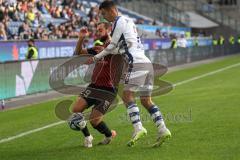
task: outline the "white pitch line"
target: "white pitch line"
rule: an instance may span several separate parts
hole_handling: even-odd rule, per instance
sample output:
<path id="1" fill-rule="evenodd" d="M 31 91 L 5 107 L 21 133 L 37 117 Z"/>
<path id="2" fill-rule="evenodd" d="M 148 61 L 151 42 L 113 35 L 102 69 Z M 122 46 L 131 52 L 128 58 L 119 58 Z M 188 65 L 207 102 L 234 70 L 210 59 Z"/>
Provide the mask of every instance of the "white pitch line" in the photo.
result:
<path id="1" fill-rule="evenodd" d="M 236 63 L 236 64 L 225 67 L 211 72 L 208 72 L 208 73 L 197 76 L 194 77 L 180 82 L 178 82 L 172 85 L 175 86 L 173 87 L 188 83 L 192 81 L 200 79 L 205 77 L 210 76 L 223 71 L 230 69 L 235 67 L 240 66 L 240 63 Z"/>
<path id="2" fill-rule="evenodd" d="M 56 122 L 39 128 L 27 131 L 28 132 L 24 132 L 14 136 L 6 138 L 0 140 L 0 144 L 3 143 L 8 142 L 27 135 L 41 131 L 46 129 L 49 128 L 60 125 L 61 124 L 65 123 L 65 121 L 58 121 L 60 122 Z M 223 71 L 239 66 L 240 66 L 240 63 L 236 63 L 236 64 L 231 65 L 220 69 L 197 76 L 194 77 L 180 82 L 178 82 L 172 85 L 175 87 L 178 86 L 194 81 L 205 77 L 210 76 Z"/>
<path id="3" fill-rule="evenodd" d="M 58 121 L 60 122 L 53 123 L 40 128 L 35 129 L 25 132 L 18 134 L 18 135 L 6 138 L 0 140 L 0 144 L 6 142 L 11 141 L 18 138 L 31 134 L 37 132 L 41 131 L 45 129 L 53 127 L 64 123 L 66 121 Z"/>

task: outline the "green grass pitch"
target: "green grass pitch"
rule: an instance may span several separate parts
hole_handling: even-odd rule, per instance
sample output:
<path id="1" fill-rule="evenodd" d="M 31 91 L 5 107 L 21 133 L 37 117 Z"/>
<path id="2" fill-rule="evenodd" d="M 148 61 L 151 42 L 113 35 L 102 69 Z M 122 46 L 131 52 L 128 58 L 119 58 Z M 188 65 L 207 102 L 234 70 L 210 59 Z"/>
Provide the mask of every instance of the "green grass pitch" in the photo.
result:
<path id="1" fill-rule="evenodd" d="M 126 115 L 126 110 L 123 105 L 118 106 L 115 110 L 106 115 L 105 120 L 111 128 L 116 130 L 118 134 L 116 138 L 110 145 L 104 146 L 95 146 L 103 137 L 89 126 L 90 130 L 94 137 L 94 147 L 90 149 L 82 148 L 83 138 L 81 133 L 70 130 L 66 123 L 62 124 L 0 144 L 0 160 L 40 160 L 44 159 L 49 160 L 86 160 L 103 159 L 120 160 L 124 159 L 133 160 L 155 160 L 159 159 L 164 160 L 236 160 L 240 159 L 240 66 L 238 66 L 177 86 L 169 94 L 154 98 L 155 103 L 159 105 L 161 110 L 165 117 L 167 125 L 172 133 L 172 138 L 157 149 L 149 147 L 155 140 L 157 131 L 147 112 L 141 106 L 143 124 L 148 129 L 148 135 L 137 143 L 135 147 L 129 148 L 126 144 L 132 134 L 133 129 L 131 124 Z M 14 136 L 27 131 L 45 126 L 58 121 L 54 113 L 54 105 L 62 99 L 60 99 L 17 109 L 0 112 L 0 140 L 5 138 Z M 240 56 L 238 55 L 219 60 L 209 64 L 205 64 L 191 68 L 170 72 L 162 78 L 172 83 L 176 83 L 238 63 L 240 62 Z"/>

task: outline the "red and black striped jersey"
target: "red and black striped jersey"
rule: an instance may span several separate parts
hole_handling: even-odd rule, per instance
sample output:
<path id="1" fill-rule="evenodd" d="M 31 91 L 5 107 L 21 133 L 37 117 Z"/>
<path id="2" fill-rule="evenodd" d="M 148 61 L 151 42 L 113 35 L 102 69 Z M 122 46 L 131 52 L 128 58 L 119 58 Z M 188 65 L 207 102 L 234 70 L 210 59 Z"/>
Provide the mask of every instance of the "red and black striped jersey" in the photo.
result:
<path id="1" fill-rule="evenodd" d="M 91 80 L 93 84 L 97 86 L 110 87 L 117 87 L 118 83 L 119 83 L 123 67 L 124 62 L 122 57 L 124 56 L 120 55 L 113 55 L 111 54 L 103 58 L 97 62 L 93 71 L 92 78 Z M 109 41 L 106 41 L 104 45 L 100 46 L 96 46 L 87 50 L 89 55 L 90 54 L 95 55 L 99 53 L 108 45 Z"/>

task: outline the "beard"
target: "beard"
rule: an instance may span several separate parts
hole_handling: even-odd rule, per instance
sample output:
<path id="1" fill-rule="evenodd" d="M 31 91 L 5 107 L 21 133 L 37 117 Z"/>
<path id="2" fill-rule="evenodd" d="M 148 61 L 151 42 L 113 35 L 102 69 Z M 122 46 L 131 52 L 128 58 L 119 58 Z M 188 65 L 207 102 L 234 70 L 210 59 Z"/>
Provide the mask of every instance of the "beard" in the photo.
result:
<path id="1" fill-rule="evenodd" d="M 102 42 L 104 42 L 108 39 L 108 35 L 106 35 L 100 38 L 101 43 Z"/>

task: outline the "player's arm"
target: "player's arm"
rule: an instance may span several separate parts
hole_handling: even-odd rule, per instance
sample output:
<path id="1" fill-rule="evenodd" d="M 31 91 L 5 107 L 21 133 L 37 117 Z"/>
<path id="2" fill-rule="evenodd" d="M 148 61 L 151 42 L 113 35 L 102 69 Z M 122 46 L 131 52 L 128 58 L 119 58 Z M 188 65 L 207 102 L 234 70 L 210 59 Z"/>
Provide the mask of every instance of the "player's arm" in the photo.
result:
<path id="1" fill-rule="evenodd" d="M 85 36 L 86 38 L 89 34 L 86 28 L 81 28 L 83 29 L 80 29 L 78 42 L 77 43 L 74 53 L 74 55 L 88 54 L 87 49 L 84 49 L 83 47 L 83 43 L 85 39 Z"/>
<path id="2" fill-rule="evenodd" d="M 93 57 L 93 60 L 96 61 L 106 56 L 107 55 L 111 54 L 115 54 L 117 53 L 112 51 L 115 49 L 116 49 L 118 42 L 123 33 L 123 31 L 125 28 L 125 23 L 126 23 L 124 19 L 120 18 L 119 18 L 113 27 L 114 27 L 112 32 L 112 36 L 110 44 L 102 51 L 98 54 Z"/>

